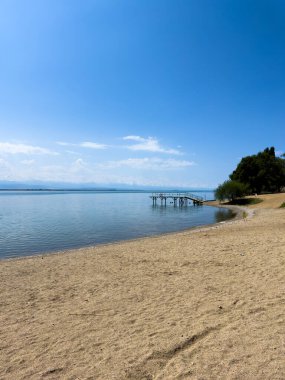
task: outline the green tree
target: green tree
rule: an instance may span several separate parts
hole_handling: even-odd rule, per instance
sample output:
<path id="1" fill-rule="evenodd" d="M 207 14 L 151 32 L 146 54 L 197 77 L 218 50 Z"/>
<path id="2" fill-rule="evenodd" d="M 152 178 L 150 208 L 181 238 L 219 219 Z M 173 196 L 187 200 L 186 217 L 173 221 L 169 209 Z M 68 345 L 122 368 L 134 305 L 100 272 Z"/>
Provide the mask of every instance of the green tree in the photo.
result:
<path id="1" fill-rule="evenodd" d="M 248 186 L 244 184 L 237 181 L 229 180 L 228 180 L 221 184 L 219 185 L 215 191 L 215 198 L 220 201 L 222 201 L 227 200 L 232 201 L 245 195 L 248 194 Z"/>
<path id="2" fill-rule="evenodd" d="M 244 157 L 230 176 L 229 176 L 231 180 L 243 183 L 247 185 L 251 192 L 259 193 L 264 192 L 273 192 L 280 191 L 285 185 L 285 160 L 279 157 L 276 157 L 274 147 L 268 148 L 261 152 L 255 155 Z"/>

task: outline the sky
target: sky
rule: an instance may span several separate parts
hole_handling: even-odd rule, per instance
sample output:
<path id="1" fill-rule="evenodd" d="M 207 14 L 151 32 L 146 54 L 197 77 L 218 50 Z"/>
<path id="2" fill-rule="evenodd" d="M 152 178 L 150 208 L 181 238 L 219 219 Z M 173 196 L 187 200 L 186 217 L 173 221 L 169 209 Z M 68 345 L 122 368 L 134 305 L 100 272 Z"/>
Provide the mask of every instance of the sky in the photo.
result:
<path id="1" fill-rule="evenodd" d="M 229 177 L 242 157 L 273 146 L 279 154 L 285 151 L 285 2 L 281 0 L 114 0 L 0 0 L 0 181 L 90 183 L 97 185 L 157 186 L 173 188 L 214 188 Z"/>

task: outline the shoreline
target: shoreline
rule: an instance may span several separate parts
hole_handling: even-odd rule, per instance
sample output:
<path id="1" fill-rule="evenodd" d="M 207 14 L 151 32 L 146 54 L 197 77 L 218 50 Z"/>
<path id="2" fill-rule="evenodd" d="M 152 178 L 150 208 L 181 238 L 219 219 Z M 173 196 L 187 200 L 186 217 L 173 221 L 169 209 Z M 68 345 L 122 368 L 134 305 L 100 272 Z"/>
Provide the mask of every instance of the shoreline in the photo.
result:
<path id="1" fill-rule="evenodd" d="M 285 301 L 284 292 L 285 238 L 284 209 L 268 208 L 267 200 L 251 209 L 255 216 L 186 231 L 70 251 L 66 254 L 50 254 L 42 256 L 30 256 L 29 260 L 17 259 L 0 261 L 1 292 L 0 299 L 0 378 L 4 380 L 44 379 L 51 380 L 61 379 L 140 380 L 151 379 L 162 380 L 183 379 L 232 380 L 253 378 L 259 380 L 283 379 L 285 373 L 284 350 L 285 323 L 284 312 Z M 279 198 L 272 196 L 279 206 L 283 194 Z"/>
<path id="2" fill-rule="evenodd" d="M 211 202 L 212 204 L 207 204 L 207 206 L 211 207 L 224 208 L 232 210 L 235 215 L 232 219 L 227 220 L 224 222 L 229 222 L 233 220 L 237 220 L 244 219 L 243 216 L 243 212 L 246 212 L 247 215 L 246 218 L 250 218 L 254 216 L 255 212 L 255 210 L 254 208 L 250 208 L 246 206 L 231 205 L 219 204 L 215 202 L 217 201 L 209 201 L 209 203 Z"/>

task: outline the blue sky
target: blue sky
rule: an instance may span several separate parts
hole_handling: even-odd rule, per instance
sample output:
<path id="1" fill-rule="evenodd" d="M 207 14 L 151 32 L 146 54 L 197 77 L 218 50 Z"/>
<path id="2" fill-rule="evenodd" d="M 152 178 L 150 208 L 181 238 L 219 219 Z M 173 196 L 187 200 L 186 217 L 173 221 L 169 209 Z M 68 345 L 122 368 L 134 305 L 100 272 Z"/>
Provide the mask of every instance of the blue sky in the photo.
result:
<path id="1" fill-rule="evenodd" d="M 280 152 L 285 151 L 285 22 L 285 2 L 281 0 L 194 0 L 94 1 L 57 0 L 27 1 L 1 0 L 0 5 L 0 180 L 74 182 L 72 183 L 121 184 L 144 186 L 193 187 L 211 188 L 224 181 L 236 166 L 242 156 L 255 153 L 270 145 Z"/>

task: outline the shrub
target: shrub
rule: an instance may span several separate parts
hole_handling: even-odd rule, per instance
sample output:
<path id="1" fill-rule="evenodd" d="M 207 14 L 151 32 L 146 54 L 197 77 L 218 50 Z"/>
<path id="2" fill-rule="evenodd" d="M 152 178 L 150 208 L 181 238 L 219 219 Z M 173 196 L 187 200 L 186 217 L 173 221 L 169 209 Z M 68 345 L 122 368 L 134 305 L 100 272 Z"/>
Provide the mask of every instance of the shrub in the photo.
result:
<path id="1" fill-rule="evenodd" d="M 232 204 L 241 206 L 245 206 L 254 205 L 263 202 L 263 200 L 259 198 L 253 197 L 255 198 L 244 198 L 234 199 L 236 200 L 229 202 Z"/>
<path id="2" fill-rule="evenodd" d="M 238 198 L 242 197 L 248 193 L 248 186 L 244 184 L 237 181 L 229 180 L 227 181 L 226 181 L 222 184 L 218 186 L 218 187 L 215 191 L 215 196 L 217 200 L 222 201 L 226 200 L 233 201 L 237 198 Z"/>

